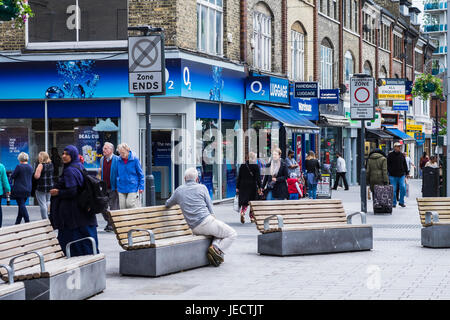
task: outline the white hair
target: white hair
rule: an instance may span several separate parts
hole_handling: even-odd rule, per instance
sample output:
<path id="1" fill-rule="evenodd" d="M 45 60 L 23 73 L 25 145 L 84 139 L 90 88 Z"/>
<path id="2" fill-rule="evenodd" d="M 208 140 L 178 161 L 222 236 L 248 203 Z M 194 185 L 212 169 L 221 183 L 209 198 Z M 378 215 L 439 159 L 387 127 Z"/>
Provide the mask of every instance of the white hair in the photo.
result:
<path id="1" fill-rule="evenodd" d="M 104 145 L 105 146 L 109 147 L 113 152 L 114 150 L 114 145 L 113 144 L 109 142 L 105 142 Z"/>
<path id="2" fill-rule="evenodd" d="M 195 181 L 198 177 L 198 172 L 196 168 L 192 167 L 187 169 L 186 170 L 184 176 L 185 181 L 189 181 L 193 180 Z"/>
<path id="3" fill-rule="evenodd" d="M 21 152 L 18 156 L 19 163 L 20 162 L 27 162 L 29 159 L 29 157 L 27 153 L 23 152 Z"/>
<path id="4" fill-rule="evenodd" d="M 130 149 L 129 145 L 125 143 L 122 143 L 118 145 L 117 150 L 120 151 L 122 149 L 128 151 L 130 151 Z"/>

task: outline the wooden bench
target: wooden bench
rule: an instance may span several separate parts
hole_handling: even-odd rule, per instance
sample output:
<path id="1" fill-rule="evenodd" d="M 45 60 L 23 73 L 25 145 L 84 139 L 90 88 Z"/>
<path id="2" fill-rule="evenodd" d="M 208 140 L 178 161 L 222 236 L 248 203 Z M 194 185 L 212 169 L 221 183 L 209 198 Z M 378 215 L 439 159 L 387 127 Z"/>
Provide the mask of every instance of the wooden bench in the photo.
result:
<path id="1" fill-rule="evenodd" d="M 418 208 L 422 226 L 421 235 L 421 243 L 423 247 L 438 248 L 445 248 L 450 247 L 450 197 L 426 197 L 424 198 L 417 198 Z"/>
<path id="2" fill-rule="evenodd" d="M 67 257 L 62 251 L 49 219 L 1 228 L 0 233 L 0 264 L 6 264 L 11 267 L 14 281 L 24 281 L 26 300 L 75 300 L 84 299 L 103 291 L 106 286 L 106 263 L 104 254 L 99 254 L 75 257 L 70 257 L 70 247 L 73 243 L 69 243 L 66 248 Z M 7 270 L 1 269 L 0 274 L 4 281 L 8 280 Z M 90 240 L 94 248 L 96 242 L 91 238 L 86 238 L 82 241 Z"/>
<path id="3" fill-rule="evenodd" d="M 337 252 L 371 250 L 373 246 L 373 238 L 372 227 L 365 224 L 366 218 L 365 213 L 359 212 L 346 216 L 341 200 L 294 200 L 272 201 L 250 201 L 251 210 L 256 220 L 256 227 L 261 233 L 258 237 L 258 253 L 268 255 L 275 255 L 280 256 Z M 362 225 L 351 225 L 352 217 L 357 214 L 361 215 Z"/>
<path id="4" fill-rule="evenodd" d="M 7 283 L 3 284 L 0 284 L 0 301 L 5 300 L 25 300 L 25 290 L 23 282 L 14 282 L 14 278 L 13 271 L 8 265 L 0 265 L 0 269 L 3 268 L 6 270 L 8 279 Z"/>
<path id="5" fill-rule="evenodd" d="M 211 243 L 211 237 L 199 236 L 194 235 L 186 222 L 178 204 L 168 209 L 164 206 L 158 206 L 119 210 L 109 212 L 113 228 L 120 246 L 126 251 L 120 252 L 120 275 L 158 276 L 203 266 L 208 265 L 207 250 Z"/>

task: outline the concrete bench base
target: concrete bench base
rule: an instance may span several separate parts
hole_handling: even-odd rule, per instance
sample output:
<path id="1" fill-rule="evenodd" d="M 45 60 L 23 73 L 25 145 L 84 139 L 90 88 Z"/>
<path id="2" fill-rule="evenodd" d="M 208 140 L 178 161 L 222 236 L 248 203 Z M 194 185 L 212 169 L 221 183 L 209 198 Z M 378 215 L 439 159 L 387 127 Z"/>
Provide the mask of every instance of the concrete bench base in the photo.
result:
<path id="1" fill-rule="evenodd" d="M 18 283 L 15 283 L 11 285 L 8 284 L 4 284 L 4 286 L 16 286 L 17 288 L 18 289 L 13 288 L 7 293 L 3 294 L 2 295 L 0 291 L 0 301 L 9 300 L 25 300 L 25 289 L 23 285 L 17 286 L 16 284 Z"/>
<path id="2" fill-rule="evenodd" d="M 27 300 L 82 300 L 88 298 L 101 292 L 106 288 L 106 259 L 94 262 L 73 270 L 47 278 L 41 278 L 24 281 Z"/>
<path id="3" fill-rule="evenodd" d="M 422 246 L 426 247 L 435 248 L 446 248 L 450 247 L 450 225 L 432 225 L 432 226 L 421 228 L 421 242 Z"/>
<path id="4" fill-rule="evenodd" d="M 166 246 L 151 248 L 124 251 L 120 253 L 120 274 L 124 275 L 147 276 L 154 277 L 181 271 L 209 265 L 207 257 L 207 250 L 211 243 L 211 239 L 202 239 L 189 242 Z"/>
<path id="5" fill-rule="evenodd" d="M 283 256 L 328 253 L 370 250 L 373 248 L 373 234 L 371 226 L 357 228 L 344 228 L 309 230 L 287 231 L 262 234 L 258 236 L 258 253 L 264 255 L 270 255 Z"/>

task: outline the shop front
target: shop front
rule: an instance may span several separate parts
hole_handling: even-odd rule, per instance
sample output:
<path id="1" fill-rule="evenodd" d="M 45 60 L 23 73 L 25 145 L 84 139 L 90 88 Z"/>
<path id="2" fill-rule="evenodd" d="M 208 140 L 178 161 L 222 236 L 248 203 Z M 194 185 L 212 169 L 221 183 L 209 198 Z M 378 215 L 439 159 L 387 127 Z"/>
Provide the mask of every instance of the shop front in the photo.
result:
<path id="1" fill-rule="evenodd" d="M 86 167 L 93 172 L 98 171 L 103 143 L 108 141 L 116 145 L 125 141 L 141 160 L 142 167 L 145 171 L 145 99 L 128 94 L 128 63 L 126 54 L 117 55 L 114 60 L 103 60 L 104 54 L 88 54 L 66 54 L 35 57 L 36 62 L 9 62 L 2 59 L 0 65 L 0 84 L 2 88 L 0 95 L 0 162 L 4 163 L 9 171 L 14 169 L 18 153 L 27 151 L 34 162 L 40 151 L 54 152 L 56 160 L 66 145 L 75 144 L 84 158 Z M 153 168 L 158 203 L 164 202 L 178 185 L 182 184 L 184 170 L 189 166 L 197 167 L 214 200 L 234 197 L 237 169 L 242 161 L 241 143 L 242 139 L 241 127 L 242 105 L 244 101 L 245 72 L 242 66 L 226 62 L 202 58 L 174 50 L 166 52 L 166 95 L 162 97 L 151 97 Z M 234 132 L 233 142 L 227 140 L 226 131 Z M 210 160 L 204 161 L 203 156 L 209 156 Z"/>

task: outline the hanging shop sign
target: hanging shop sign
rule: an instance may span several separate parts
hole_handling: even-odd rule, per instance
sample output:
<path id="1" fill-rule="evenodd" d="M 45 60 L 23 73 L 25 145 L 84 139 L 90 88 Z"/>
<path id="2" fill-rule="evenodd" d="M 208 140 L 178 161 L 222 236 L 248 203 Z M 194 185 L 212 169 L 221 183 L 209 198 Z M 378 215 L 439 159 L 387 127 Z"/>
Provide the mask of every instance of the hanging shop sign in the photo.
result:
<path id="1" fill-rule="evenodd" d="M 382 125 L 389 126 L 395 126 L 399 125 L 399 115 L 397 114 L 389 114 L 383 113 L 381 114 L 382 118 Z"/>
<path id="2" fill-rule="evenodd" d="M 419 146 L 424 144 L 425 142 L 425 133 L 419 132 L 414 132 L 414 137 L 416 141 L 417 145 L 419 145 Z"/>
<path id="3" fill-rule="evenodd" d="M 290 104 L 292 108 L 307 119 L 310 120 L 314 120 L 314 121 L 319 119 L 319 108 L 318 99 L 316 98 L 295 98 L 294 93 L 294 89 L 291 85 L 290 100 Z"/>
<path id="4" fill-rule="evenodd" d="M 377 81 L 378 86 L 378 100 L 405 100 L 406 96 L 406 79 L 388 78 L 380 79 Z"/>
<path id="5" fill-rule="evenodd" d="M 393 101 L 393 108 L 391 109 L 398 111 L 408 111 L 409 107 L 409 101 L 403 100 L 405 101 Z"/>
<path id="6" fill-rule="evenodd" d="M 338 104 L 339 102 L 339 89 L 321 89 L 319 95 L 319 104 Z"/>
<path id="7" fill-rule="evenodd" d="M 317 98 L 318 96 L 319 87 L 317 82 L 295 82 L 294 85 L 294 97 L 297 98 Z"/>

